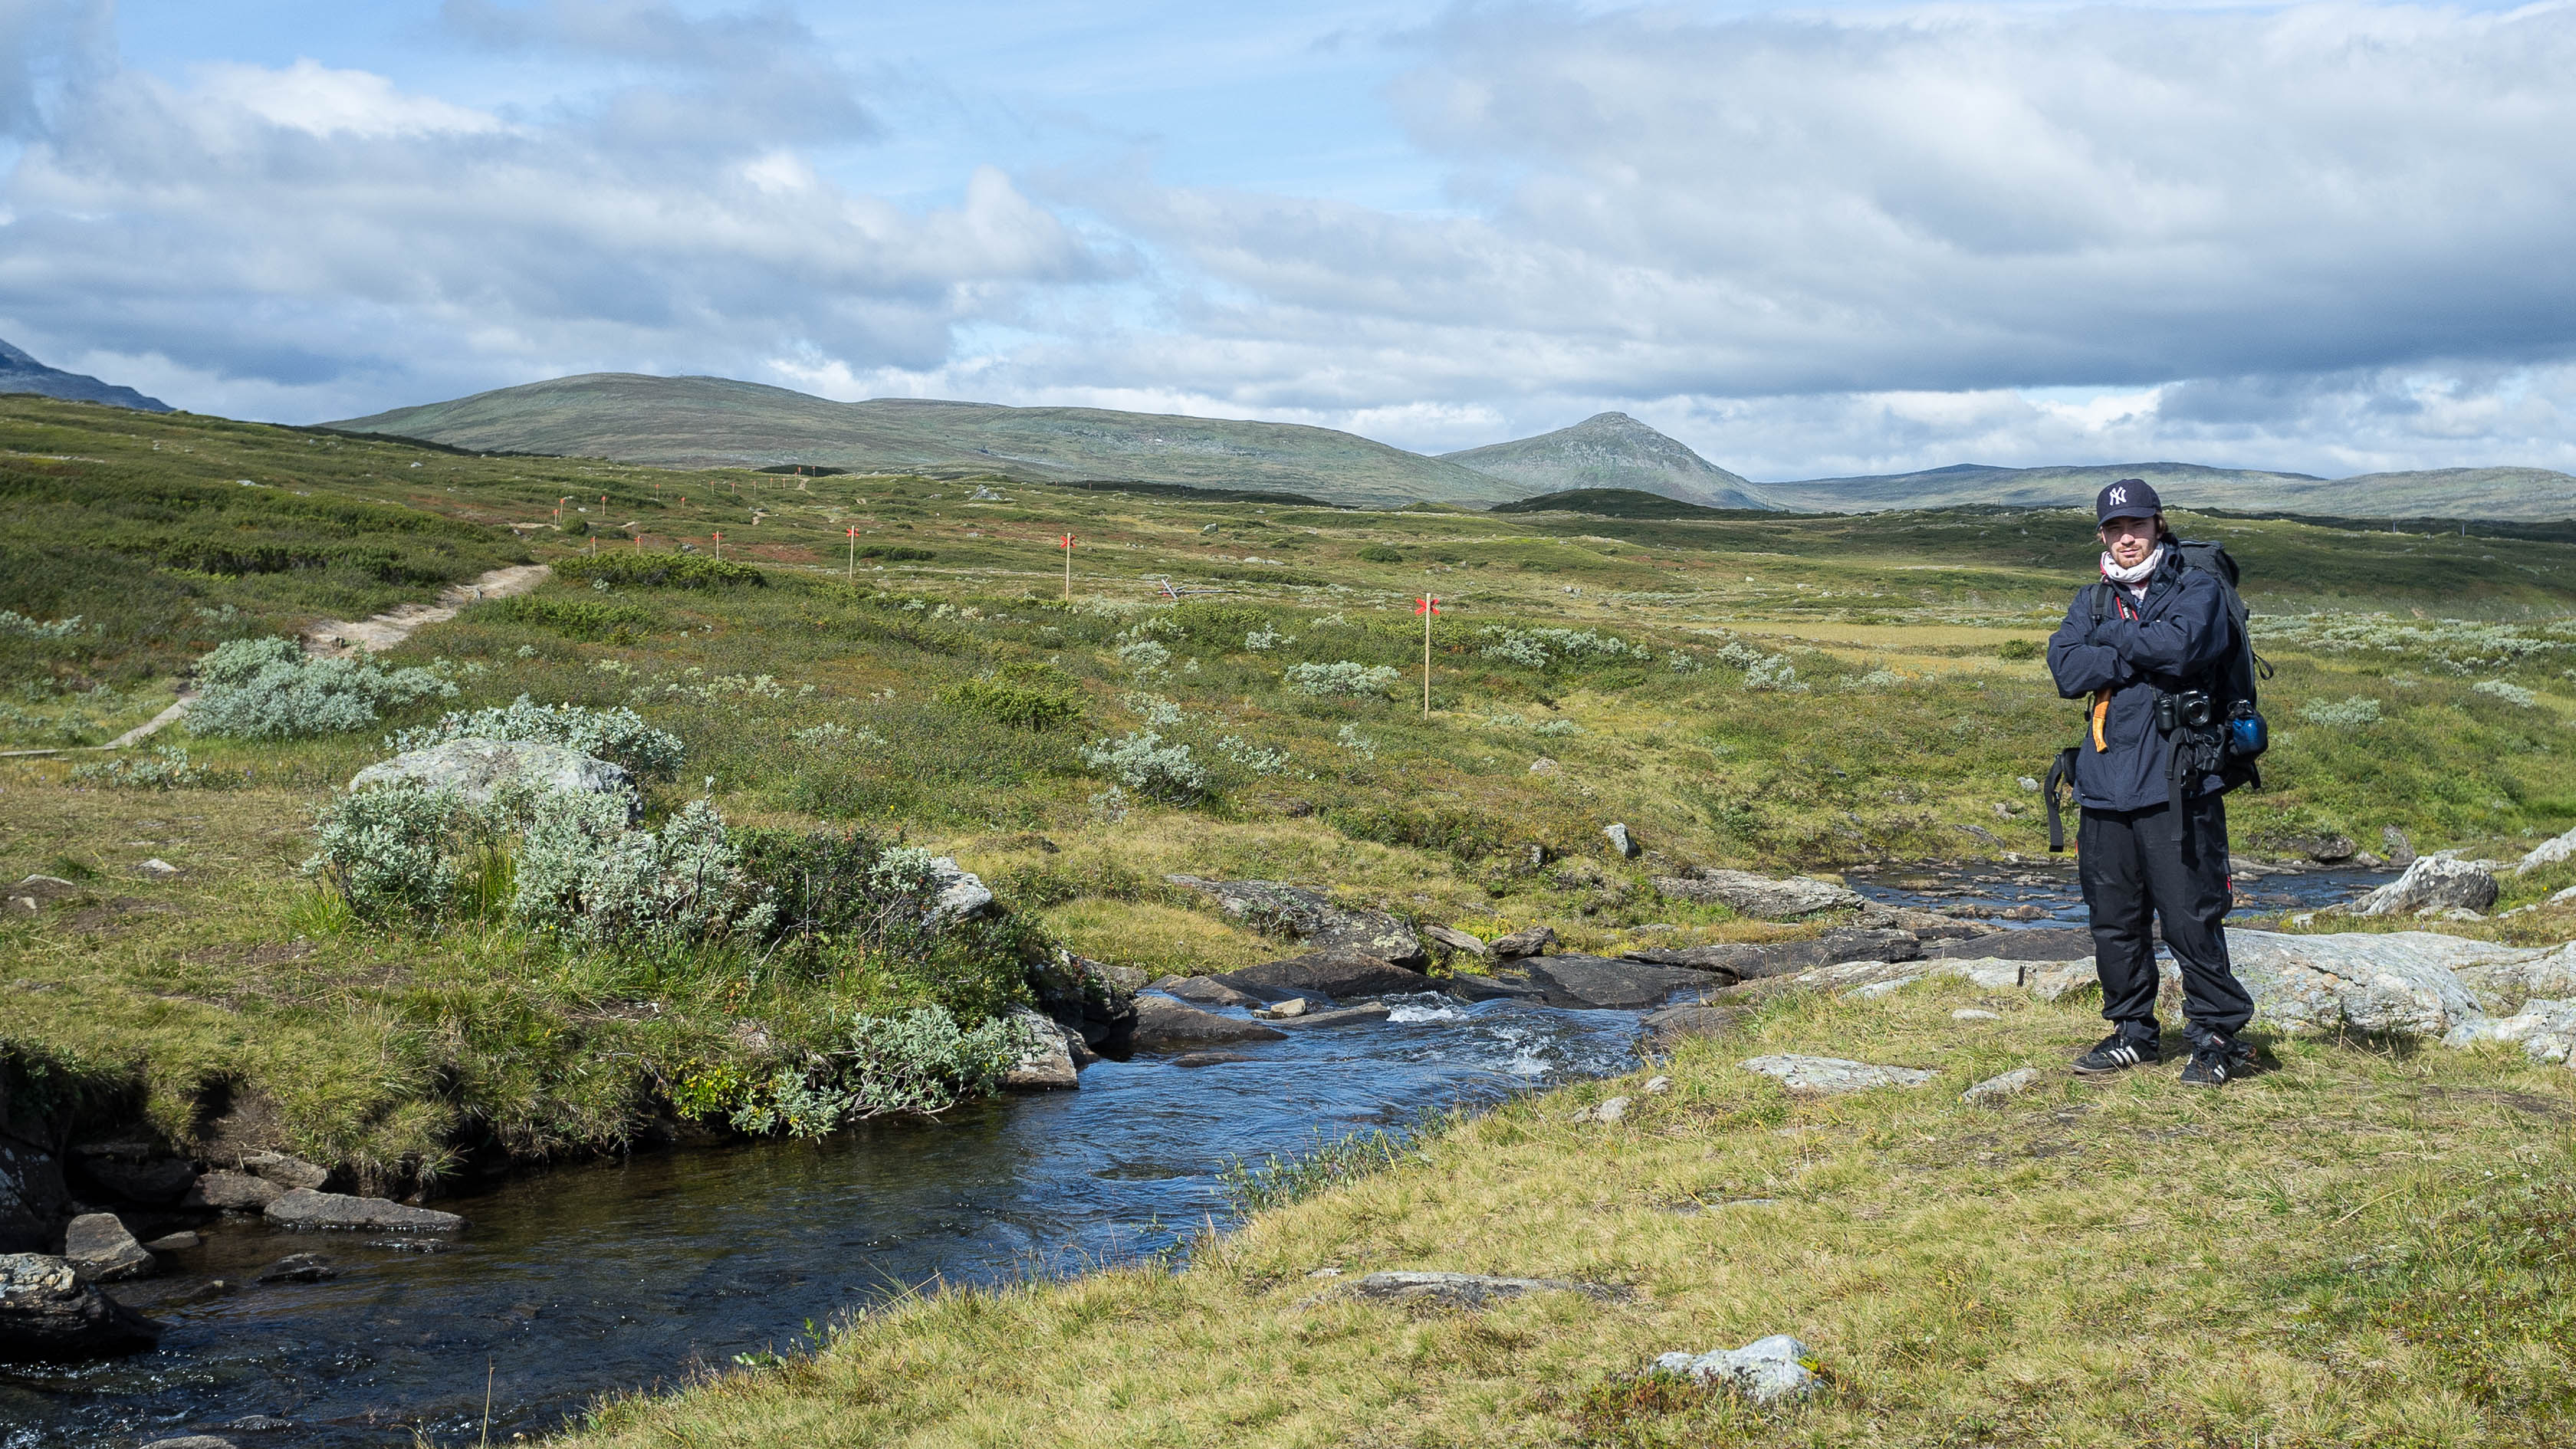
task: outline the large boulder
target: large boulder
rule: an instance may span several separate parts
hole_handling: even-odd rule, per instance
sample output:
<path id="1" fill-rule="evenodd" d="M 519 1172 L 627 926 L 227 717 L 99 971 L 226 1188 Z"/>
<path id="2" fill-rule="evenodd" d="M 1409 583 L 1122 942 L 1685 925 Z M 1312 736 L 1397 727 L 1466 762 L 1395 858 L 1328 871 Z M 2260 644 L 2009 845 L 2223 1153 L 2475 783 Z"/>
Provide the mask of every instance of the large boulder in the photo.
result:
<path id="1" fill-rule="evenodd" d="M 295 1188 L 266 1205 L 264 1215 L 271 1223 L 287 1228 L 449 1233 L 462 1230 L 467 1224 L 464 1218 L 453 1213 L 396 1203 L 389 1200 Z"/>
<path id="2" fill-rule="evenodd" d="M 219 1169 L 200 1176 L 183 1199 L 183 1207 L 254 1213 L 264 1211 L 267 1206 L 291 1189 L 251 1173 Z"/>
<path id="3" fill-rule="evenodd" d="M 2576 857 L 2576 829 L 2572 829 L 2544 843 L 2524 855 L 2516 864 L 2515 875 L 2522 875 L 2545 866 Z"/>
<path id="4" fill-rule="evenodd" d="M 1401 966 L 1417 967 L 1429 964 L 1428 954 L 1414 931 L 1392 915 L 1380 911 L 1344 906 L 1313 890 L 1281 882 L 1259 881 L 1215 881 L 1179 874 L 1167 876 L 1168 882 L 1212 895 L 1225 915 L 1265 934 L 1292 939 L 1322 952 L 1357 952 Z"/>
<path id="5" fill-rule="evenodd" d="M 20 1360 L 88 1357 L 130 1352 L 153 1346 L 162 1327 L 110 1298 L 62 1257 L 20 1252 L 0 1256 L 0 1359 Z"/>
<path id="6" fill-rule="evenodd" d="M 634 779 L 623 766 L 594 758 L 568 746 L 534 741 L 503 741 L 468 737 L 448 740 L 371 765 L 350 779 L 349 788 L 354 791 L 404 780 L 414 781 L 430 789 L 447 791 L 470 803 L 484 804 L 505 787 L 566 791 L 618 797 L 626 802 L 631 815 L 641 814 L 641 800 Z"/>
<path id="7" fill-rule="evenodd" d="M 133 1236 L 116 1214 L 88 1213 L 73 1218 L 67 1229 L 63 1257 L 89 1282 L 104 1283 L 148 1276 L 159 1270 L 158 1259 Z"/>
<path id="8" fill-rule="evenodd" d="M 2371 892 L 2352 905 L 2352 914 L 2369 918 L 2445 909 L 2464 909 L 2483 912 L 2492 907 L 2499 890 L 2490 867 L 2483 862 L 2460 860 L 2451 851 L 2419 858 L 2399 878 Z"/>
<path id="9" fill-rule="evenodd" d="M 1694 1005 L 1682 1005 L 1651 1012 L 1642 1020 L 1643 1035 L 1640 1045 L 1643 1051 L 1656 1055 L 1667 1055 L 1687 1041 L 1725 1036 L 1736 1029 L 1741 1012 L 1725 1007 Z"/>
<path id="10" fill-rule="evenodd" d="M 1150 983 L 1152 989 L 1201 1007 L 1226 1007 L 1249 1008 L 1266 1004 L 1270 998 L 1231 986 L 1211 976 L 1187 977 L 1169 976 Z"/>
<path id="11" fill-rule="evenodd" d="M 1352 950 L 1312 952 L 1217 975 L 1213 981 L 1271 1001 L 1290 994 L 1335 999 L 1437 990 L 1439 985 L 1423 973 L 1398 966 L 1385 959 Z"/>
<path id="12" fill-rule="evenodd" d="M 1684 948 L 1645 948 L 1622 953 L 1625 960 L 1706 971 L 1735 982 L 1791 974 L 1814 967 L 1858 960 L 1902 961 L 1926 954 L 1913 932 L 1882 928 L 1844 928 L 1804 940 L 1761 944 L 1724 943 Z"/>
<path id="13" fill-rule="evenodd" d="M 2576 997 L 2576 942 L 2542 950 L 2509 952 L 2494 960 L 2468 962 L 2451 967 L 2454 973 L 2490 1012 L 2511 1013 L 2528 999 Z"/>
<path id="14" fill-rule="evenodd" d="M 2289 1033 L 2348 1031 L 2416 1037 L 2439 1037 L 2486 1014 L 2455 971 L 2458 966 L 2490 960 L 2512 949 L 2425 932 L 2363 933 L 2305 936 L 2233 929 L 2227 933 L 2231 963 L 2254 999 L 2258 1020 Z"/>
<path id="15" fill-rule="evenodd" d="M 1861 906 L 1864 898 L 1838 882 L 1807 876 L 1776 878 L 1736 870 L 1703 869 L 1690 876 L 1658 877 L 1652 883 L 1666 897 L 1701 903 L 1722 903 L 1742 914 L 1768 919 L 1791 919 L 1823 911 Z"/>
<path id="16" fill-rule="evenodd" d="M 1129 1042 L 1138 1051 L 1191 1050 L 1210 1045 L 1244 1041 L 1285 1039 L 1285 1033 L 1262 1023 L 1210 1013 L 1166 997 L 1148 995 L 1137 998 L 1135 1023 Z"/>
<path id="17" fill-rule="evenodd" d="M 1679 991 L 1704 989 L 1709 983 L 1705 974 L 1694 970 L 1583 955 L 1530 958 L 1526 963 L 1530 982 L 1539 989 L 1550 1006 L 1584 1009 L 1648 1009 L 1661 1006 Z"/>
<path id="18" fill-rule="evenodd" d="M 1095 1047 L 1123 1038 L 1133 1025 L 1137 992 L 1146 985 L 1143 972 L 1064 952 L 1029 973 L 1040 1007 L 1055 1020 L 1079 1036 L 1086 1045 Z"/>
<path id="19" fill-rule="evenodd" d="M 1021 1024 L 1028 1034 L 1030 1046 L 1002 1076 L 1000 1083 L 1006 1089 L 1027 1091 L 1069 1089 L 1078 1086 L 1078 1068 L 1073 1053 L 1073 1038 L 1066 1028 L 1052 1018 L 1024 1006 L 1014 1006 L 1008 1018 Z"/>

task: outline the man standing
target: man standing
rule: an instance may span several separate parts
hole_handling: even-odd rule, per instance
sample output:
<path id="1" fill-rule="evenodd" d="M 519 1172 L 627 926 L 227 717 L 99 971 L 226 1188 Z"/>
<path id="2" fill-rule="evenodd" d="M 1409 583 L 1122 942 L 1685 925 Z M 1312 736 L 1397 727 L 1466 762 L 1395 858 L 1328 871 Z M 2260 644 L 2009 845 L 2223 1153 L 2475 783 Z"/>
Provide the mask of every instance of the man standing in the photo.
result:
<path id="1" fill-rule="evenodd" d="M 2252 1016 L 2252 1000 L 2232 972 L 2222 932 L 2231 897 L 2222 781 L 2182 765 L 2175 742 L 2196 709 L 2204 726 L 2217 670 L 2240 645 L 2217 577 L 2185 565 L 2149 484 L 2129 478 L 2110 484 L 2097 495 L 2101 580 L 2080 590 L 2048 648 L 2048 663 L 2063 697 L 2090 700 L 2082 738 L 2073 753 L 2080 879 L 2089 912 L 2110 1035 L 2075 1063 L 2078 1074 L 2108 1074 L 2163 1058 L 2155 1012 L 2159 983 L 2149 919 L 2156 918 L 2182 974 L 2190 1057 L 2182 1082 L 2214 1087 L 2241 1073 L 2252 1055 L 2235 1037 Z"/>

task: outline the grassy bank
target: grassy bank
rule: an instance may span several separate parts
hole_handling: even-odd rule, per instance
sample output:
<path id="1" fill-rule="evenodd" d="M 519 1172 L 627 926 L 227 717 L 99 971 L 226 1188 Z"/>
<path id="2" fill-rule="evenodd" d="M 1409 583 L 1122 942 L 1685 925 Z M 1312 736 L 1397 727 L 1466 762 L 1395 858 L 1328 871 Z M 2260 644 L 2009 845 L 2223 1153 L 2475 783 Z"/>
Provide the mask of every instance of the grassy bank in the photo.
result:
<path id="1" fill-rule="evenodd" d="M 21 534 L 0 563 L 0 747 L 90 741 L 159 707 L 203 650 L 382 608 L 523 557 L 557 567 L 535 594 L 476 605 L 386 655 L 454 689 L 344 733 L 268 741 L 164 735 L 189 756 L 182 789 L 133 788 L 78 754 L 0 763 L 0 873 L 61 876 L 73 893 L 2 923 L 12 1057 L 196 1148 L 240 1137 L 409 1177 L 690 1132 L 708 1124 L 704 1083 L 746 1080 L 827 1042 L 848 1016 L 937 997 L 939 986 L 882 963 L 780 976 L 737 949 L 654 954 L 574 947 L 483 909 L 404 929 L 355 922 L 303 875 L 312 814 L 398 730 L 513 699 L 634 710 L 685 745 L 683 764 L 649 790 L 648 826 L 699 800 L 740 829 L 859 828 L 956 856 L 1040 931 L 1088 955 L 1155 973 L 1236 966 L 1281 952 L 1164 875 L 1287 878 L 1484 935 L 1545 921 L 1583 949 L 1781 934 L 1783 929 L 1659 896 L 1652 880 L 1692 866 L 1801 867 L 2044 850 L 2031 777 L 2074 724 L 2034 656 L 2092 550 L 2075 512 L 1682 520 L 1348 510 L 941 480 L 654 471 L 585 460 L 474 457 L 393 442 L 13 398 L 0 401 L 0 490 L 77 548 L 57 556 Z M 2231 801 L 2240 851 L 2292 850 L 2321 833 L 2510 852 L 2576 819 L 2571 547 L 2546 540 L 2373 534 L 2274 521 L 2183 520 L 2237 550 L 2274 661 L 2266 789 Z M 1443 596 L 1431 635 L 1435 713 L 1420 710 L 1421 591 Z M 1647 853 L 1620 860 L 1600 832 L 1625 822 Z M 2495 929 L 2559 932 L 2563 909 Z M 1077 536 L 1070 591 L 1057 538 Z"/>
<path id="2" fill-rule="evenodd" d="M 1394 1165 L 1202 1244 L 1186 1269 L 1132 1268 L 1061 1283 L 939 1295 L 868 1313 L 779 1365 L 609 1405 L 573 1442 L 584 1446 L 1216 1444 L 2469 1446 L 2562 1444 L 2576 1421 L 2576 1313 L 2556 1287 L 2576 1264 L 2576 1105 L 2566 1072 L 2508 1055 L 2397 1052 L 2365 1042 L 2274 1042 L 2271 1069 L 2216 1095 L 2180 1087 L 2167 1067 L 2092 1086 L 2068 1079 L 2062 1063 L 2100 1030 L 2088 1012 L 1933 980 L 1877 1001 L 1777 1000 L 1733 1039 L 1689 1045 L 1669 1064 L 1670 1093 L 1646 1096 L 1634 1078 L 1520 1102 L 1423 1140 Z M 1812 1346 L 1829 1383 L 1811 1404 L 1763 1412 L 1646 1372 L 1658 1353 L 1735 1346 L 1781 1331 Z M 1597 1282 L 1623 1296 L 1539 1295 L 1472 1312 L 1365 1305 L 1340 1290 L 1357 1274 L 1432 1269 Z M 1939 1069 L 1931 1087 L 1802 1101 L 1735 1063 L 1760 1052 L 1814 1052 Z M 2044 1072 L 2036 1089 L 1998 1109 L 1959 1104 L 1964 1086 L 2026 1064 Z M 1576 1105 L 1617 1091 L 1635 1103 L 1617 1125 L 1571 1123 Z M 2001 1018 L 1962 1024 L 1951 1012 L 1973 1005 Z"/>

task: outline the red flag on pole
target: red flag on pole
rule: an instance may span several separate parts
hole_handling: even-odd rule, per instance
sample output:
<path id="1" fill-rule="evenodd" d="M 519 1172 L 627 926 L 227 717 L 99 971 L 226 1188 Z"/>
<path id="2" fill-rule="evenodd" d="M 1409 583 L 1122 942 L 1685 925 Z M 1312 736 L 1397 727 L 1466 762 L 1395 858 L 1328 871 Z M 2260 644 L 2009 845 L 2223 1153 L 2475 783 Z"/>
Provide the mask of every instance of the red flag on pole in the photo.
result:
<path id="1" fill-rule="evenodd" d="M 1436 596 L 1423 596 L 1417 599 L 1416 614 L 1420 615 L 1431 614 L 1435 615 L 1440 612 L 1439 601 Z"/>

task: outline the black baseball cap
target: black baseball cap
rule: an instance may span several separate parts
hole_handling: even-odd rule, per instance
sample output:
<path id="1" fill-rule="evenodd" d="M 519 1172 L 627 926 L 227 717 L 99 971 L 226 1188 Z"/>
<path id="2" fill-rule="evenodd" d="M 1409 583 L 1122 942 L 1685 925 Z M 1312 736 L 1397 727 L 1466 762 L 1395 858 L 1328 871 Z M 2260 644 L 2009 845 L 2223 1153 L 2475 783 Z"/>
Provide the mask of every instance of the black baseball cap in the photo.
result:
<path id="1" fill-rule="evenodd" d="M 2161 500 L 2151 485 L 2140 479 L 2132 478 L 2114 481 L 2102 488 L 2097 496 L 2097 526 L 2116 518 L 2140 518 L 2153 517 L 2161 512 Z"/>

